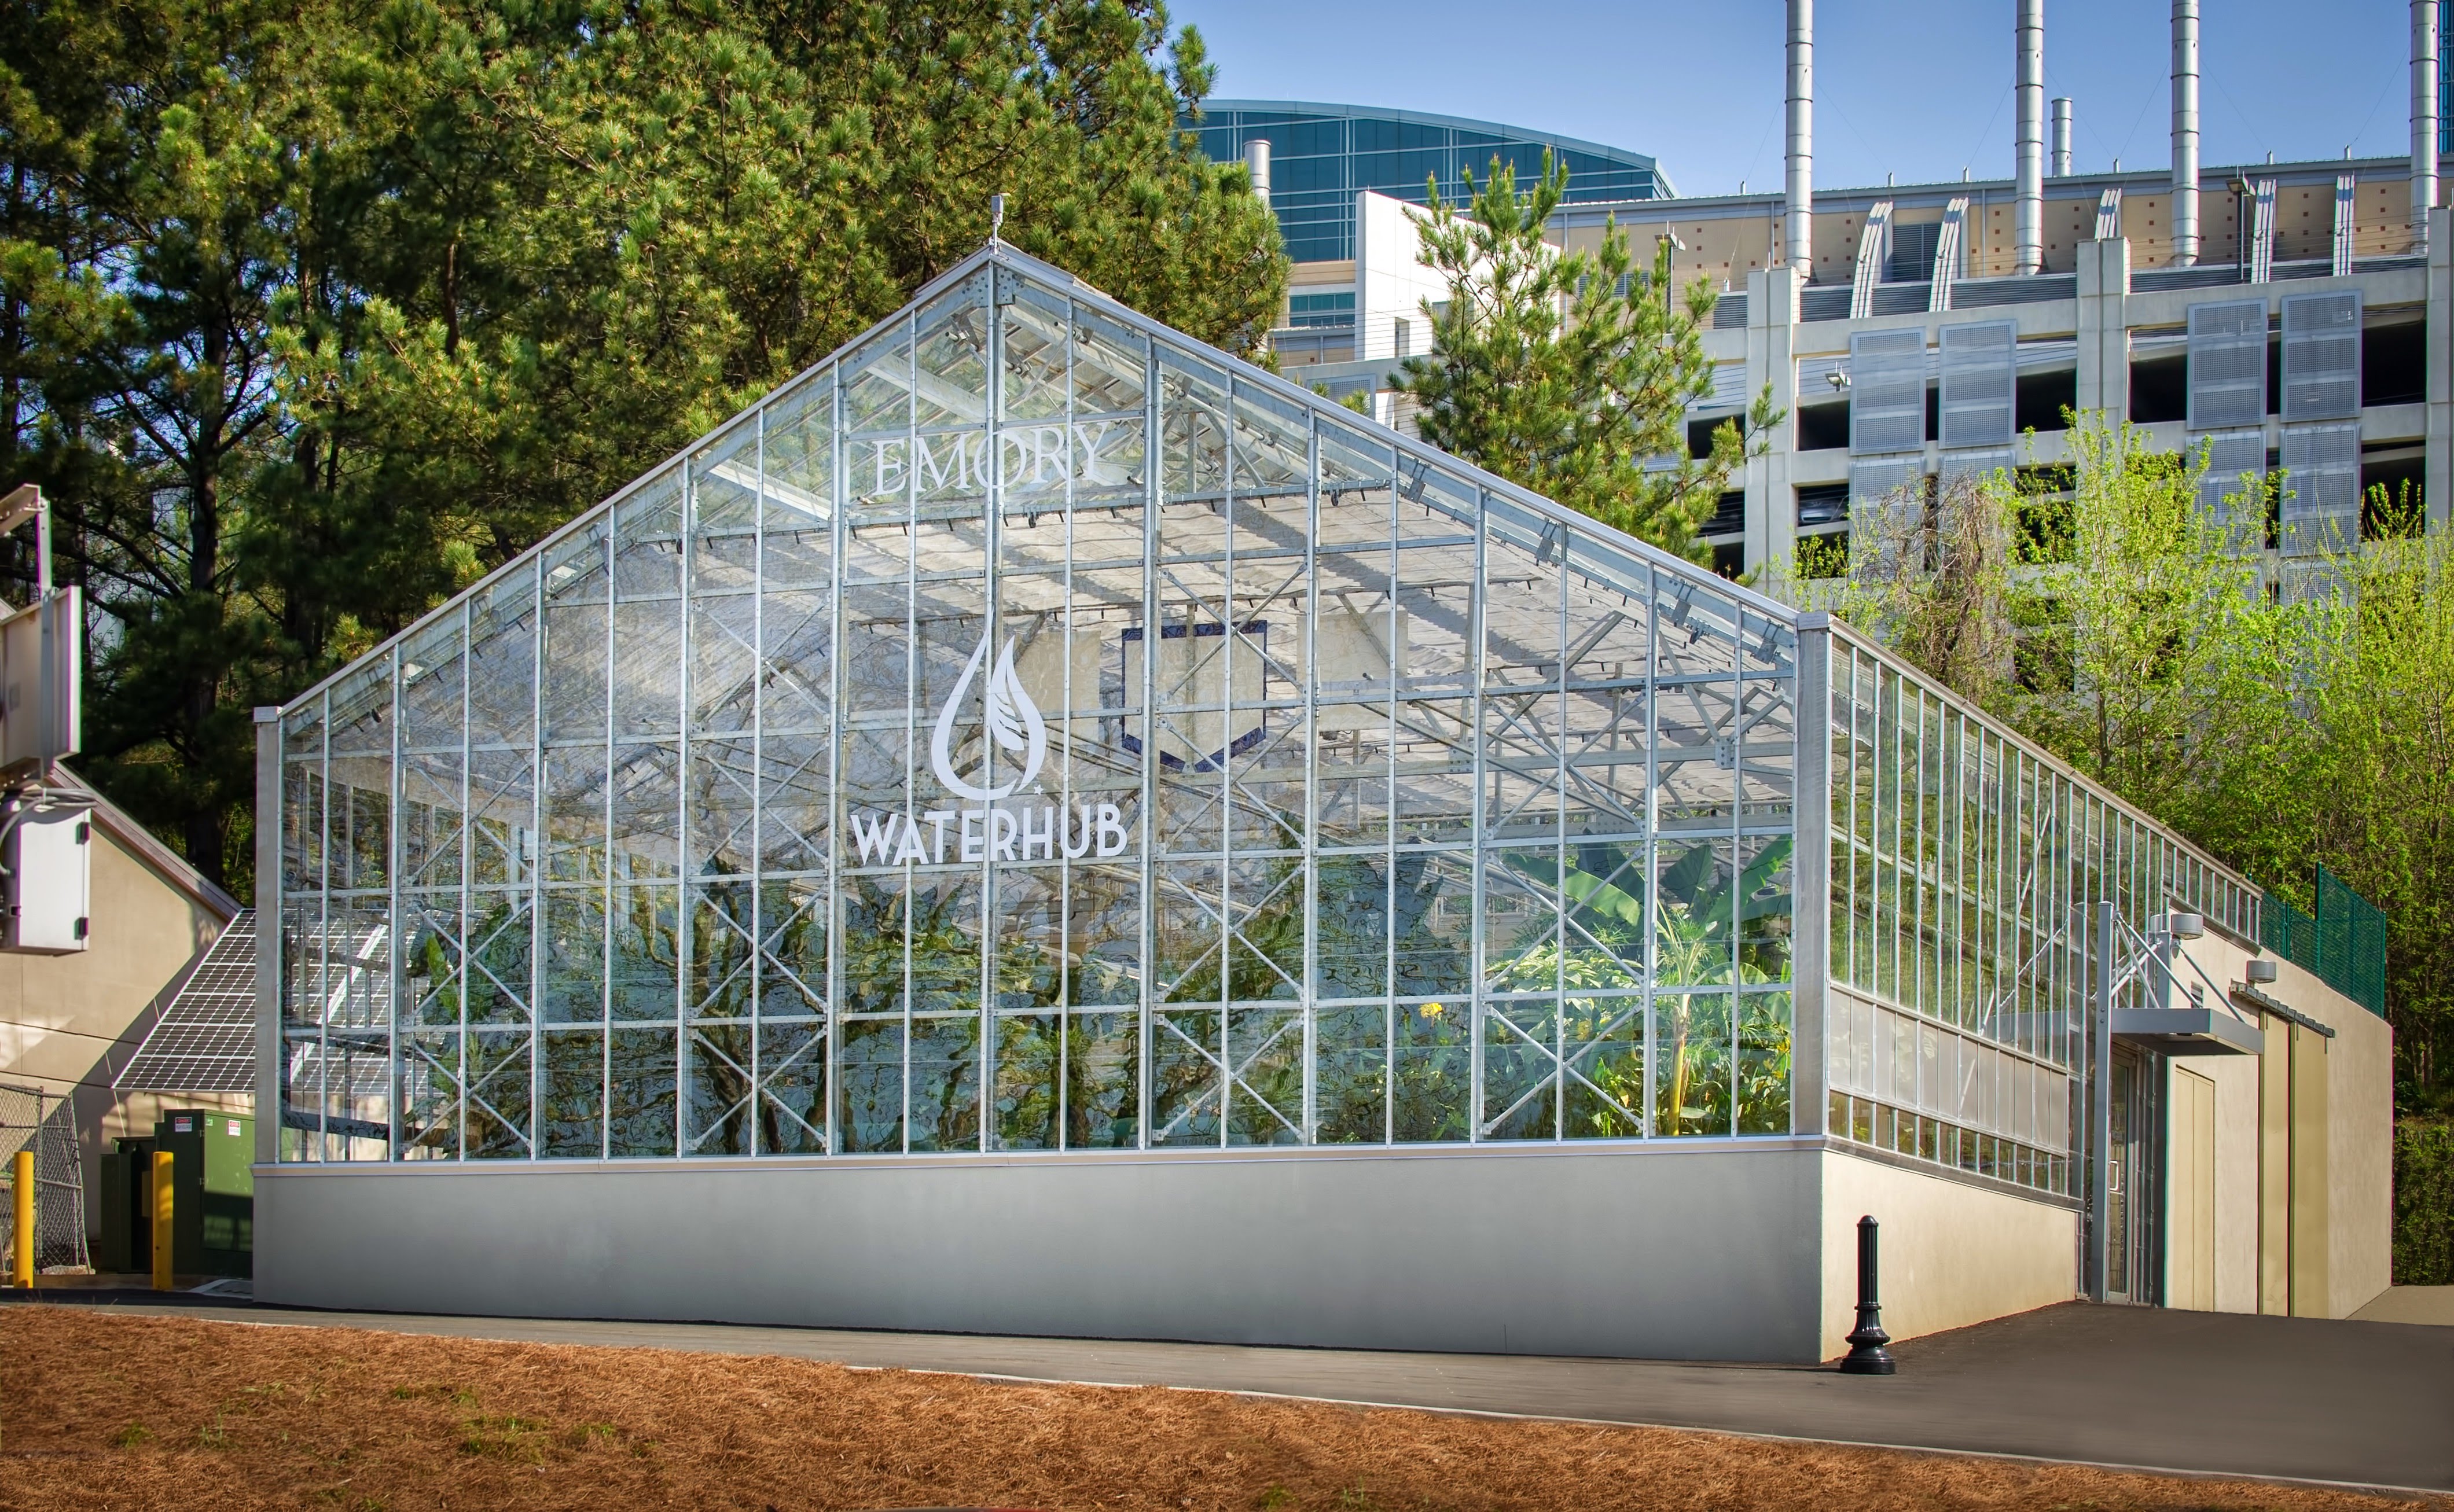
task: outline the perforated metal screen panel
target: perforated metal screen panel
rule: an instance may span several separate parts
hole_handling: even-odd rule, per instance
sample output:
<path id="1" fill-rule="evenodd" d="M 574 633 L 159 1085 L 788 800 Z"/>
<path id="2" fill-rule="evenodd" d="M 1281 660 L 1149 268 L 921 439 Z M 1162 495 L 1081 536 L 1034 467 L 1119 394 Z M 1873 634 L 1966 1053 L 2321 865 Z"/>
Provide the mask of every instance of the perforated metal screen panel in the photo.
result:
<path id="1" fill-rule="evenodd" d="M 2187 364 L 2188 372 L 2187 425 L 2194 430 L 2262 425 L 2265 412 L 2267 313 L 2263 300 L 2195 304 L 2188 309 Z"/>
<path id="2" fill-rule="evenodd" d="M 159 1018 L 113 1085 L 121 1089 L 188 1092 L 252 1090 L 255 1077 L 254 1030 L 256 938 L 253 910 L 243 910 L 227 925 Z"/>
<path id="3" fill-rule="evenodd" d="M 2363 303 L 2358 289 L 2289 296 L 2283 301 L 2283 416 L 2285 422 L 2356 418 L 2360 406 L 2360 367 Z"/>
<path id="4" fill-rule="evenodd" d="M 1926 502 L 1922 458 L 1917 455 L 1853 462 L 1850 473 L 1850 560 L 1853 572 L 1861 576 L 1887 576 L 1896 571 L 1905 542 L 1917 535 L 1924 520 Z"/>
<path id="5" fill-rule="evenodd" d="M 2359 541 L 2360 509 L 2360 426 L 2356 423 L 2284 427 L 2280 458 L 2285 476 L 2281 508 L 2280 548 L 2285 555 L 2309 555 L 2323 550 L 2343 551 Z"/>
<path id="6" fill-rule="evenodd" d="M 1957 483 L 1968 480 L 1981 482 L 1999 470 L 2011 468 L 2016 455 L 2009 447 L 1999 448 L 1941 452 L 1938 462 L 1940 486 L 1946 490 Z"/>
<path id="7" fill-rule="evenodd" d="M 2199 483 L 2198 499 L 2200 508 L 2245 537 L 2242 544 L 2253 549 L 2264 548 L 2266 506 L 2262 485 L 2266 464 L 2266 441 L 2263 428 L 2217 433 L 2190 438 L 2192 448 L 2205 447 L 2207 467 Z"/>
<path id="8" fill-rule="evenodd" d="M 2016 330 L 2009 321 L 1944 326 L 1941 332 L 1940 441 L 1942 448 L 2007 447 L 2012 438 L 2016 389 Z"/>
<path id="9" fill-rule="evenodd" d="M 1851 451 L 1862 454 L 1921 450 L 1924 441 L 1926 363 L 1923 331 L 1908 330 L 1855 333 L 1851 339 Z"/>

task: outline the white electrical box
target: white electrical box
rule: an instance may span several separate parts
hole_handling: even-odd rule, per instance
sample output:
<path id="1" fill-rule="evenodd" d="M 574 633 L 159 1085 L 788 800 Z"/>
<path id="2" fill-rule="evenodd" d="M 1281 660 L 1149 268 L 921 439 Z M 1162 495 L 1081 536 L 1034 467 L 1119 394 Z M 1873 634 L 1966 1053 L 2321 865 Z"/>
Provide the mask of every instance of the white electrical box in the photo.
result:
<path id="1" fill-rule="evenodd" d="M 5 842 L 0 842 L 0 865 L 5 865 L 5 928 L 0 928 L 0 948 L 23 952 L 61 954 L 85 951 L 90 944 L 90 863 L 92 846 L 91 809 L 63 806 L 46 808 L 17 807 L 0 819 L 10 824 Z"/>
<path id="2" fill-rule="evenodd" d="M 0 617 L 0 769 L 30 767 L 39 773 L 47 764 L 77 753 L 80 746 L 82 618 L 78 590 L 72 587 L 52 591 L 47 598 Z"/>

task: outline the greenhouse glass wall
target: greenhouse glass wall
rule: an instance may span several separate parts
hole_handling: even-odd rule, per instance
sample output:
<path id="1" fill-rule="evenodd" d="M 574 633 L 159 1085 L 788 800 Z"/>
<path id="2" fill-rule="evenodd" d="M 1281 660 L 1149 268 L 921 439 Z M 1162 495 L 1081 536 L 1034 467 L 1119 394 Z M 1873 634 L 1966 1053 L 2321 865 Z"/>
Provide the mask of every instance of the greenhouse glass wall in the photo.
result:
<path id="1" fill-rule="evenodd" d="M 2255 940 L 2256 891 L 1839 627 L 1725 583 L 1145 320 L 1058 271 L 994 243 L 885 324 L 283 710 L 268 727 L 261 823 L 279 842 L 266 967 L 279 1000 L 265 1044 L 281 1163 L 821 1162 L 1198 1150 L 1840 1141 L 2068 1207 L 2088 902 L 2112 897 L 2134 919 L 2186 906 Z"/>

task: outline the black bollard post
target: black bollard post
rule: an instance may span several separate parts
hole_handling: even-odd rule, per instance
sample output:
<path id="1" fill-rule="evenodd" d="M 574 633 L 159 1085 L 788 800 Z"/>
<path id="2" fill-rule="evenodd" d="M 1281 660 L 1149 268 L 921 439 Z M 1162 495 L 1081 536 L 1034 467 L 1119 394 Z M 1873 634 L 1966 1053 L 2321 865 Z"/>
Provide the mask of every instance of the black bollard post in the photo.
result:
<path id="1" fill-rule="evenodd" d="M 1878 1284 L 1878 1223 L 1872 1216 L 1863 1216 L 1859 1224 L 1857 1327 L 1846 1337 L 1851 1349 L 1840 1363 L 1840 1372 L 1863 1375 L 1890 1375 L 1896 1373 L 1896 1363 L 1884 1347 L 1891 1338 L 1881 1326 Z"/>

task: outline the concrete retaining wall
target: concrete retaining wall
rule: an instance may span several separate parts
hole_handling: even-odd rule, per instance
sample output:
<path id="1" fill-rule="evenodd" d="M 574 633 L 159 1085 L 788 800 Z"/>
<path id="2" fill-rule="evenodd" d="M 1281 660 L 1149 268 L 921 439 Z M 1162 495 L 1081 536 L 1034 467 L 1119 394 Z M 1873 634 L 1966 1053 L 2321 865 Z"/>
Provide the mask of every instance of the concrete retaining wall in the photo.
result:
<path id="1" fill-rule="evenodd" d="M 1805 1362 L 1826 1353 L 1825 1267 L 1819 1230 L 1830 1161 L 1818 1141 L 1786 1139 L 1580 1148 L 1161 1153 L 1118 1156 L 257 1167 L 256 1296 L 268 1302 L 341 1308 L 501 1315 L 694 1320 L 917 1330 L 1450 1351 Z M 2069 1265 L 2066 1228 L 2053 1263 Z"/>

